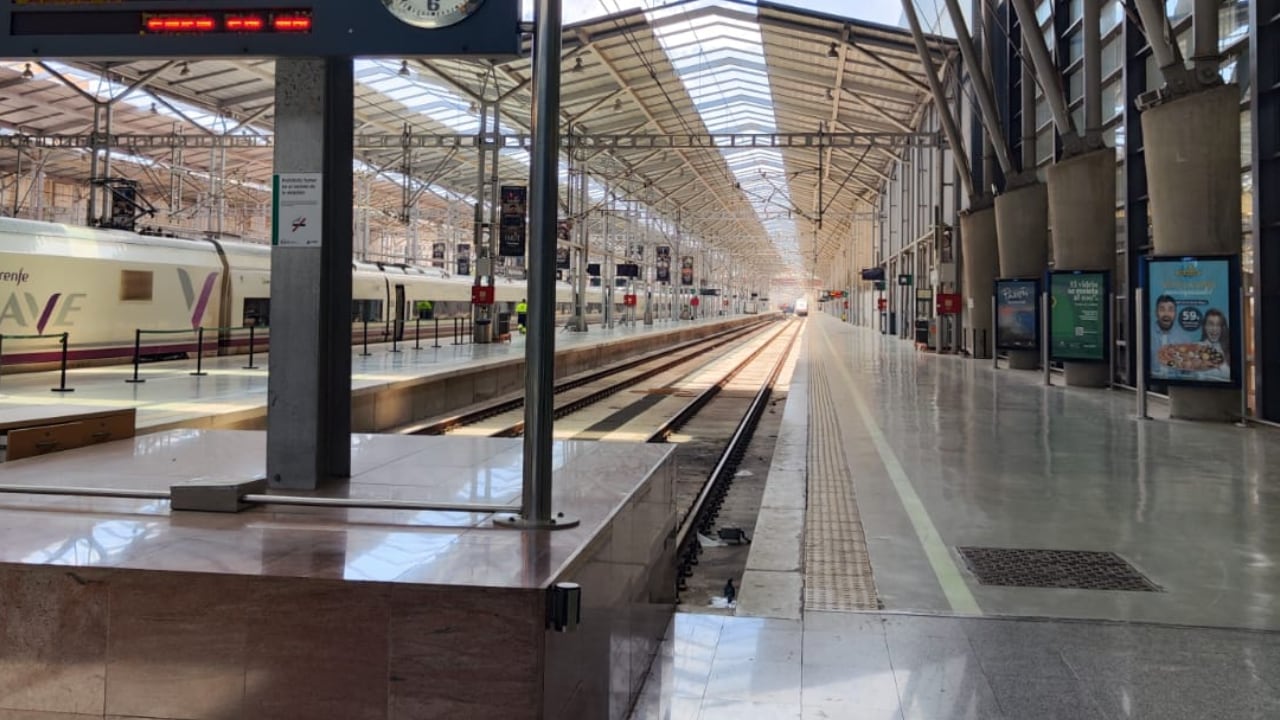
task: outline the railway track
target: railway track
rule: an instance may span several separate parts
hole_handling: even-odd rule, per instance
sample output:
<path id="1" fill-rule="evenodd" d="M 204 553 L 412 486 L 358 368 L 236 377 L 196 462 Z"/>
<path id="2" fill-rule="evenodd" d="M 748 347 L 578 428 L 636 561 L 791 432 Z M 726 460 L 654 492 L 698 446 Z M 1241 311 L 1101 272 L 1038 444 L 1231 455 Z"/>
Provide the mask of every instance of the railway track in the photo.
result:
<path id="1" fill-rule="evenodd" d="M 751 326 L 724 331 L 711 336 L 650 353 L 557 383 L 554 416 L 559 419 L 611 396 L 634 385 L 695 360 L 709 352 L 759 332 L 770 322 L 763 321 Z M 399 429 L 401 434 L 437 435 L 450 433 L 496 437 L 516 437 L 523 432 L 523 393 L 518 393 L 469 408 L 455 414 Z"/>
<path id="2" fill-rule="evenodd" d="M 679 444 L 676 495 L 679 593 L 685 593 L 703 552 L 698 535 L 715 537 L 715 526 L 762 417 L 770 410 L 773 388 L 802 328 L 802 321 L 767 322 L 677 346 L 564 381 L 558 385 L 554 411 L 557 439 L 622 440 Z M 523 432 L 523 399 L 516 396 L 490 402 L 404 431 L 416 434 L 454 434 L 495 437 L 515 437 Z M 711 595 L 710 587 L 741 573 L 731 566 L 746 561 L 744 552 L 737 560 L 715 561 L 715 576 L 704 579 L 693 596 Z M 753 527 L 759 500 L 746 500 L 747 512 L 735 508 L 734 524 Z M 628 389 L 640 397 L 622 395 Z"/>
<path id="3" fill-rule="evenodd" d="M 677 533 L 678 591 L 685 594 L 703 551 L 697 536 L 715 537 L 718 518 L 755 436 L 756 428 L 770 409 L 774 386 L 793 348 L 803 323 L 789 320 L 776 335 L 734 366 L 720 381 L 707 388 L 648 437 L 648 442 L 680 442 L 680 462 L 676 493 L 678 520 Z M 710 596 L 722 586 L 725 574 L 731 577 L 741 574 L 730 568 L 701 584 L 700 595 Z M 737 523 L 753 527 L 759 504 L 757 499 L 747 502 L 747 513 L 738 512 Z M 767 468 L 766 461 L 755 482 L 760 491 Z M 749 542 L 749 535 L 745 534 L 734 542 Z M 771 454 L 772 440 L 768 439 L 766 455 Z M 740 553 L 739 564 L 745 563 L 745 553 Z M 729 528 L 731 537 L 741 528 Z"/>

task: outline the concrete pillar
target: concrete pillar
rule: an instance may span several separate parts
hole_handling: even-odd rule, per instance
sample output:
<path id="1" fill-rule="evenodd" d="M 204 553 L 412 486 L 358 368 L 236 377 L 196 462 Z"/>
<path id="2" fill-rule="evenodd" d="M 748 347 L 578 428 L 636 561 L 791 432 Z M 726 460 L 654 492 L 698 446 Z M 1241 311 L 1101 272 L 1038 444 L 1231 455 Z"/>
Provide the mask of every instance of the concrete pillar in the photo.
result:
<path id="1" fill-rule="evenodd" d="M 994 330 L 991 325 L 992 297 L 998 266 L 995 210 L 989 206 L 961 213 L 960 219 L 962 258 L 964 273 L 964 306 L 968 316 L 969 337 L 972 356 L 976 358 L 990 358 L 993 350 Z"/>
<path id="2" fill-rule="evenodd" d="M 1141 117 L 1144 141 L 1155 255 L 1164 256 L 1207 254 L 1240 254 L 1242 238 L 1239 108 L 1239 86 L 1232 84 L 1201 91 L 1145 110 Z M 1241 389 L 1170 387 L 1171 417 L 1198 420 L 1234 420 L 1239 414 Z"/>
<path id="3" fill-rule="evenodd" d="M 1116 197 L 1116 158 L 1114 149 L 1105 148 L 1057 162 L 1048 169 L 1048 207 L 1055 266 L 1058 270 L 1110 270 L 1114 276 L 1116 261 L 1116 230 L 1115 219 Z M 1109 364 L 1067 362 L 1064 367 L 1067 385 L 1089 387 L 1103 387 L 1109 384 Z"/>
<path id="4" fill-rule="evenodd" d="M 995 222 L 998 240 L 1000 278 L 1040 278 L 1047 267 L 1048 239 L 1048 207 L 1047 188 L 1043 183 L 1036 182 L 1008 190 L 995 199 Z M 1039 365 L 1039 353 L 1028 351 L 1010 351 L 1008 366 L 1012 369 L 1033 369 Z"/>
<path id="5" fill-rule="evenodd" d="M 283 187 L 319 173 L 319 195 L 277 196 L 271 271 L 271 351 L 269 356 L 267 470 L 271 487 L 309 489 L 350 476 L 352 256 L 353 65 L 350 58 L 309 59 L 280 59 L 276 62 L 274 171 Z M 311 228 L 320 223 L 319 244 L 301 244 L 293 229 L 303 217 Z"/>

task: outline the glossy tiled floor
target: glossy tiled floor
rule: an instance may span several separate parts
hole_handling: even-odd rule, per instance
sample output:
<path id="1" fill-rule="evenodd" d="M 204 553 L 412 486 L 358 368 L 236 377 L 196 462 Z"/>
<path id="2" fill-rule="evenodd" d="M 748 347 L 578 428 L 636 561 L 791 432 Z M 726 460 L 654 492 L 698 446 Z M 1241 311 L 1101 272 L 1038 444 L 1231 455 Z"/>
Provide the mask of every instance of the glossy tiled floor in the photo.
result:
<path id="1" fill-rule="evenodd" d="M 1280 718 L 1280 536 L 1270 530 L 1280 524 L 1280 434 L 1267 430 L 1171 421 L 1156 407 L 1151 421 L 1135 420 L 1132 393 L 1044 386 L 1039 373 L 992 369 L 988 363 L 916 352 L 912 345 L 818 315 L 810 317 L 797 378 L 829 395 L 836 422 L 814 423 L 813 413 L 787 413 L 785 422 L 806 423 L 809 444 L 837 444 L 844 450 L 846 476 L 854 489 L 883 613 L 803 612 L 802 621 L 679 614 L 633 716 L 637 720 L 857 720 L 958 718 L 1028 720 Z M 979 585 L 955 550 L 967 545 L 1118 552 L 1163 589 L 1159 593 L 1011 588 Z"/>
<path id="2" fill-rule="evenodd" d="M 803 622 L 685 614 L 678 615 L 631 718 L 638 720 L 1101 720 L 1139 718 L 1155 720 L 1262 719 L 1280 717 L 1280 633 L 1186 628 L 1133 624 L 938 617 L 867 613 L 806 613 Z"/>

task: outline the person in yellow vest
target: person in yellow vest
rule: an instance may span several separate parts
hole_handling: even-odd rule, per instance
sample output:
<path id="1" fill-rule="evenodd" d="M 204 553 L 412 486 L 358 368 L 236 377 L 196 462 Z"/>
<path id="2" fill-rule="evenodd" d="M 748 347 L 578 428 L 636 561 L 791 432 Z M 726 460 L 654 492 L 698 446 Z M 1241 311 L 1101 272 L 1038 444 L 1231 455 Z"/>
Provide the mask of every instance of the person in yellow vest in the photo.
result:
<path id="1" fill-rule="evenodd" d="M 521 334 L 526 334 L 527 305 L 526 300 L 522 298 L 522 300 L 516 305 L 516 309 L 518 329 Z"/>

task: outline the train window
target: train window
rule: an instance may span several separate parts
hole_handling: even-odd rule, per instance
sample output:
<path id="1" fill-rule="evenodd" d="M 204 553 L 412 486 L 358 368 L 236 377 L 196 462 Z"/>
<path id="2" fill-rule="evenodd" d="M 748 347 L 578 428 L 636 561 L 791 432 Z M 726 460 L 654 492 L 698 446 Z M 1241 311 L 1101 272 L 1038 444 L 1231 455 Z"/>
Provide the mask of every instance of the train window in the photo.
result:
<path id="1" fill-rule="evenodd" d="M 246 298 L 244 302 L 243 321 L 243 327 L 265 327 L 269 326 L 270 298 Z"/>
<path id="2" fill-rule="evenodd" d="M 383 300 L 364 300 L 358 299 L 353 301 L 352 321 L 357 323 L 362 321 L 375 322 L 380 321 L 382 317 L 382 312 Z"/>
<path id="3" fill-rule="evenodd" d="M 153 273 L 149 271 L 142 271 L 122 270 L 121 277 L 120 300 L 125 301 L 151 301 L 153 297 Z"/>

